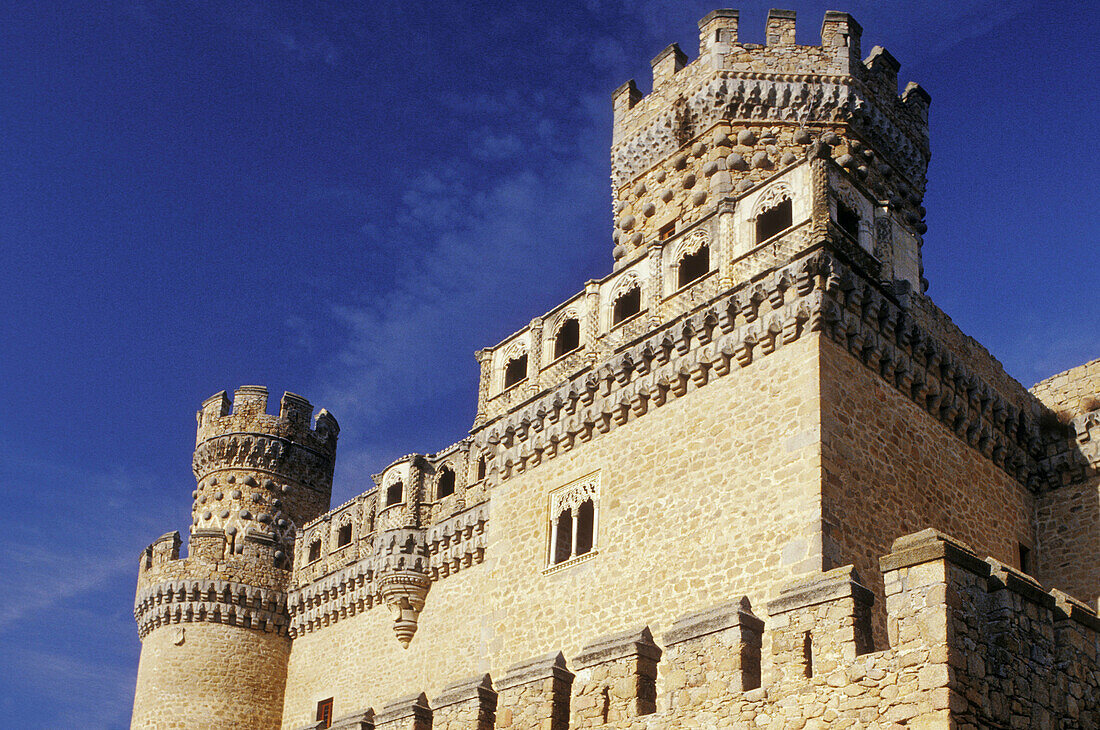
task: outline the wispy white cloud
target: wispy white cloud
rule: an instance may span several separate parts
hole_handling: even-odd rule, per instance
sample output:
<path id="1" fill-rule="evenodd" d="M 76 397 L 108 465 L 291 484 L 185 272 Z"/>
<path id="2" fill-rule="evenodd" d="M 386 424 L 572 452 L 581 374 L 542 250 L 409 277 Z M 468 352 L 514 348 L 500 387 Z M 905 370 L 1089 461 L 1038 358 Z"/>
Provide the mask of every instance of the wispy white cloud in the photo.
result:
<path id="1" fill-rule="evenodd" d="M 342 474 L 357 473 L 354 492 L 366 487 L 362 474 L 366 469 L 380 469 L 388 458 L 408 451 L 431 451 L 463 436 L 472 420 L 476 404 L 477 366 L 472 352 L 504 336 L 540 313 L 531 300 L 547 299 L 548 291 L 525 291 L 528 287 L 556 286 L 542 275 L 551 265 L 578 290 L 586 278 L 606 272 L 573 272 L 581 246 L 561 241 L 597 218 L 608 198 L 606 178 L 599 173 L 606 155 L 606 141 L 597 134 L 603 101 L 577 96 L 566 100 L 577 120 L 567 140 L 555 124 L 534 124 L 517 132 L 485 127 L 472 130 L 469 139 L 474 158 L 454 156 L 413 172 L 401 206 L 387 223 L 375 221 L 371 245 L 394 241 L 416 242 L 400 256 L 397 270 L 377 272 L 383 293 L 366 300 L 349 296 L 331 307 L 328 323 L 288 322 L 298 340 L 309 341 L 311 327 L 334 327 L 342 333 L 340 349 L 321 367 L 311 392 L 339 417 L 346 435 L 338 468 Z M 405 443 L 387 427 L 393 420 L 410 421 L 423 417 L 429 442 Z M 463 414 L 445 414 L 447 423 L 462 424 L 445 434 L 432 431 L 439 421 L 434 402 L 463 402 Z M 523 160 L 493 178 L 473 166 L 482 158 Z M 547 139 L 560 154 L 547 154 L 545 147 L 524 157 L 524 146 L 538 144 Z M 610 229 L 607 240 L 588 244 L 610 258 Z M 479 108 L 495 108 L 497 100 L 486 98 L 472 102 Z M 488 334 L 485 322 L 496 322 L 496 332 Z"/>

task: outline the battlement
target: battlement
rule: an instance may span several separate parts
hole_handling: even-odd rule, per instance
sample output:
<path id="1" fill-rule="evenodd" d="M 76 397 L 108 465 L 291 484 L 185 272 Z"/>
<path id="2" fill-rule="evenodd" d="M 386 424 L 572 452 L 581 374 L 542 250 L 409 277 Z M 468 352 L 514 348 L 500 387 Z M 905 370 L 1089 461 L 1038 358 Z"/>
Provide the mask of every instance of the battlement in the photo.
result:
<path id="1" fill-rule="evenodd" d="M 868 615 L 875 598 L 851 566 L 807 576 L 783 586 L 767 604 L 766 619 L 757 616 L 748 597 L 684 615 L 657 638 L 648 625 L 588 640 L 573 658 L 555 650 L 513 665 L 501 676 L 481 675 L 449 684 L 431 703 L 421 690 L 388 702 L 376 717 L 370 708 L 359 708 L 347 718 L 373 718 L 374 727 L 395 727 L 396 707 L 415 707 L 422 726 L 474 727 L 450 721 L 478 716 L 489 723 L 477 727 L 620 728 L 680 728 L 701 717 L 732 727 L 761 726 L 760 718 L 781 717 L 786 726 L 816 723 L 896 724 L 936 727 L 952 724 L 993 727 L 1010 714 L 1027 727 L 1046 727 L 1052 718 L 1073 718 L 1075 727 L 1090 727 L 1100 720 L 1100 682 L 1097 678 L 1100 620 L 1093 609 L 1057 591 L 1048 592 L 1031 577 L 991 559 L 982 559 L 963 543 L 932 529 L 899 538 L 880 562 L 885 581 L 890 647 L 873 646 Z"/>
<path id="2" fill-rule="evenodd" d="M 902 95 L 898 95 L 898 74 L 901 64 L 881 46 L 875 46 L 866 60 L 860 61 L 863 27 L 847 12 L 827 11 L 823 19 L 819 45 L 800 45 L 795 42 L 795 11 L 775 9 L 769 10 L 765 30 L 765 44 L 743 43 L 739 37 L 739 11 L 719 8 L 699 21 L 698 58 L 691 62 L 677 43 L 670 44 L 652 60 L 652 92 L 648 96 L 639 92 L 634 80 L 630 80 L 613 92 L 613 103 L 616 114 L 615 142 L 629 135 L 633 126 L 644 114 L 648 105 L 666 104 L 671 100 L 664 87 L 683 71 L 694 81 L 700 81 L 706 72 L 726 71 L 750 76 L 762 74 L 773 80 L 791 77 L 819 76 L 848 77 L 868 85 L 881 94 L 890 91 L 899 103 L 895 111 L 911 116 L 914 123 L 925 121 L 930 97 L 919 85 L 910 84 Z"/>
<path id="3" fill-rule="evenodd" d="M 929 155 L 927 119 L 929 95 L 914 83 L 898 94 L 898 60 L 877 45 L 864 62 L 859 60 L 862 29 L 849 14 L 829 11 L 823 21 L 820 47 L 796 44 L 793 11 L 771 10 L 766 25 L 766 45 L 740 42 L 738 11 L 720 9 L 700 20 L 700 54 L 692 63 L 675 43 L 653 58 L 653 91 L 643 95 L 632 79 L 613 92 L 614 125 L 612 159 L 614 209 L 617 225 L 614 256 L 619 264 L 641 256 L 643 241 L 702 218 L 732 192 L 742 192 L 766 179 L 774 171 L 806 157 L 813 145 L 824 143 L 837 162 L 857 175 L 878 201 L 888 202 L 907 223 L 923 234 L 922 201 Z M 709 190 L 695 183 L 710 177 Z"/>
<path id="4" fill-rule="evenodd" d="M 313 405 L 302 396 L 287 392 L 281 397 L 278 415 L 267 414 L 268 390 L 265 386 L 247 385 L 237 388 L 231 403 L 225 390 L 205 400 L 196 415 L 198 424 L 196 440 L 197 446 L 208 440 L 230 433 L 262 433 L 302 443 L 322 452 L 333 452 L 340 429 L 335 418 L 323 408 L 313 420 Z"/>
<path id="5" fill-rule="evenodd" d="M 313 407 L 304 397 L 288 392 L 282 396 L 278 415 L 267 414 L 268 392 L 264 386 L 242 386 L 235 391 L 232 406 L 224 390 L 205 400 L 197 414 L 198 428 L 192 467 L 198 484 L 193 493 L 192 538 L 197 531 L 219 531 L 227 536 L 226 550 L 241 552 L 245 546 L 241 538 L 250 533 L 265 534 L 281 546 L 276 559 L 285 567 L 289 567 L 290 546 L 298 526 L 328 511 L 339 428 L 335 418 L 323 408 L 311 422 Z"/>

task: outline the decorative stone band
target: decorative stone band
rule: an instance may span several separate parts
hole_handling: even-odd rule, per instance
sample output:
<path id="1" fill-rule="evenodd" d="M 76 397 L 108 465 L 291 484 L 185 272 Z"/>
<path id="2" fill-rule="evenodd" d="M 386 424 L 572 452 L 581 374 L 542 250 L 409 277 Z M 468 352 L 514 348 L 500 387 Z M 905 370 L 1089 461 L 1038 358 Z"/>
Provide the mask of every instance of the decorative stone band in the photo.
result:
<path id="1" fill-rule="evenodd" d="M 218 623 L 282 635 L 287 633 L 288 621 L 286 594 L 280 591 L 265 589 L 228 581 L 185 579 L 152 585 L 139 592 L 135 601 L 134 615 L 137 622 L 139 635 L 142 639 L 157 628 L 184 623 Z"/>
<path id="2" fill-rule="evenodd" d="M 255 432 L 223 434 L 204 441 L 197 446 L 193 458 L 193 470 L 200 480 L 219 470 L 228 469 L 246 469 L 268 474 L 274 477 L 293 480 L 316 490 L 330 489 L 334 460 L 332 453 L 325 453 L 285 438 Z"/>
<path id="3" fill-rule="evenodd" d="M 884 104 L 854 77 L 813 74 L 785 74 L 724 71 L 702 85 L 685 101 L 687 112 L 697 130 L 704 130 L 720 120 L 775 121 L 800 124 L 850 122 L 868 134 L 878 151 L 891 156 L 911 183 L 922 184 L 929 157 L 927 129 L 913 119 L 905 120 L 898 112 L 901 102 L 895 98 Z M 612 156 L 612 179 L 616 188 L 627 184 L 659 160 L 668 157 L 679 148 L 677 115 L 686 114 L 679 106 L 670 105 L 669 110 L 615 145 Z"/>
<path id="4" fill-rule="evenodd" d="M 288 597 L 289 631 L 291 638 L 308 633 L 370 609 L 383 601 L 380 579 L 383 573 L 395 571 L 411 558 L 415 567 L 416 556 L 398 549 L 407 543 L 407 539 L 386 541 L 383 537 L 376 553 L 301 587 L 291 590 Z M 410 529 L 401 531 L 403 538 L 413 538 L 414 549 L 427 550 L 427 555 L 420 554 L 420 572 L 432 583 L 483 561 L 486 548 L 486 528 L 489 518 L 489 504 L 487 500 L 424 530 Z"/>
<path id="5" fill-rule="evenodd" d="M 464 568 L 483 562 L 486 546 L 486 528 L 489 517 L 489 502 L 485 501 L 428 528 L 427 539 L 430 561 L 430 575 L 433 582 L 442 579 Z"/>
<path id="6" fill-rule="evenodd" d="M 381 601 L 375 582 L 374 558 L 365 558 L 319 580 L 289 592 L 287 601 L 290 624 L 288 634 L 292 638 L 311 632 L 369 609 Z"/>
<path id="7" fill-rule="evenodd" d="M 974 373 L 919 324 L 897 296 L 866 280 L 836 254 L 817 246 L 792 263 L 706 303 L 615 354 L 613 358 L 475 432 L 475 448 L 495 452 L 496 473 L 490 475 L 490 482 L 507 478 L 623 424 L 718 378 L 810 333 L 819 332 L 842 346 L 896 389 L 1017 480 L 1034 490 L 1061 483 L 1056 465 L 1042 465 L 1044 445 L 1036 418 Z M 1032 399 L 1021 387 L 1018 400 Z M 766 300 L 772 311 L 760 309 Z"/>

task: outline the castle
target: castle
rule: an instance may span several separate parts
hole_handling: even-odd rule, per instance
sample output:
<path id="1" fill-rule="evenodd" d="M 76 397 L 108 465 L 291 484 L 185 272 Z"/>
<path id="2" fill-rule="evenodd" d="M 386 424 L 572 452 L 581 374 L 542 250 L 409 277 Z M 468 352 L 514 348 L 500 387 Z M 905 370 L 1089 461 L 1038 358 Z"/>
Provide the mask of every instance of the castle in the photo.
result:
<path id="1" fill-rule="evenodd" d="M 1099 564 L 1084 557 L 1100 546 L 1100 359 L 1025 389 L 925 296 L 921 260 L 930 96 L 913 82 L 898 95 L 898 62 L 880 46 L 862 56 L 860 26 L 848 13 L 826 12 L 819 45 L 796 45 L 794 13 L 771 10 L 764 45 L 739 42 L 737 10 L 716 10 L 700 20 L 699 56 L 691 63 L 675 44 L 654 58 L 652 92 L 644 96 L 631 81 L 612 94 L 613 271 L 497 345 L 481 350 L 477 415 L 469 436 L 438 452 L 403 456 L 374 477 L 375 488 L 332 510 L 329 503 L 339 426 L 331 414 L 288 392 L 271 416 L 265 387 L 246 386 L 210 397 L 200 408 L 193 466 L 196 479 L 187 558 L 178 531 L 159 537 L 141 555 L 135 610 L 142 649 L 133 714 L 133 728 L 454 730 L 624 728 L 1100 728 Z"/>

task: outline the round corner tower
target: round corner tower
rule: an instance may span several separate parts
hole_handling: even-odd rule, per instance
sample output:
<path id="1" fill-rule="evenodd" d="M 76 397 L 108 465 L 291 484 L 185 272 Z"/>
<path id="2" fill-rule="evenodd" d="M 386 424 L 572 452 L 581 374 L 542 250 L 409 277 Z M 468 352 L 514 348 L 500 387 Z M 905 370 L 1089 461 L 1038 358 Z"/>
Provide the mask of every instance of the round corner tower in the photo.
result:
<path id="1" fill-rule="evenodd" d="M 179 559 L 180 534 L 172 532 L 156 540 L 141 556 L 135 611 L 142 647 L 132 723 L 133 728 L 192 727 L 279 728 L 290 641 L 287 635 L 286 590 L 290 575 L 292 544 L 298 527 L 328 511 L 339 425 L 325 409 L 312 418 L 313 406 L 303 397 L 288 392 L 282 396 L 278 415 L 267 414 L 268 389 L 259 385 L 238 387 L 231 402 L 224 391 L 206 400 L 197 414 L 197 434 L 193 465 L 196 482 L 187 559 Z"/>

